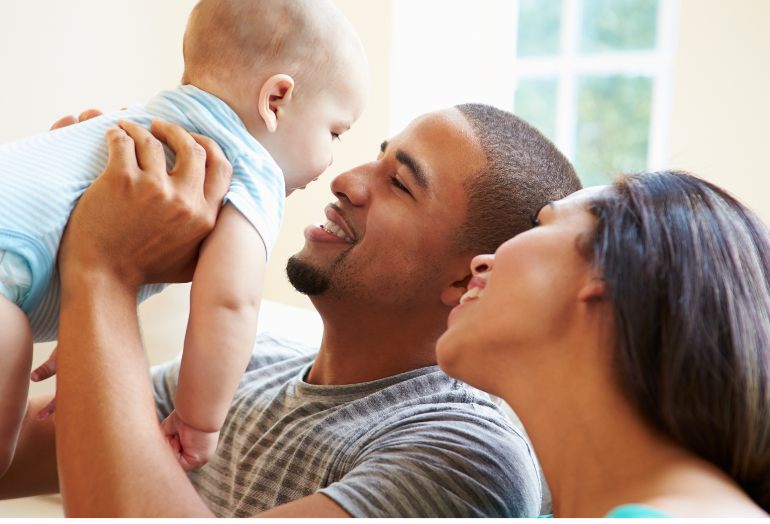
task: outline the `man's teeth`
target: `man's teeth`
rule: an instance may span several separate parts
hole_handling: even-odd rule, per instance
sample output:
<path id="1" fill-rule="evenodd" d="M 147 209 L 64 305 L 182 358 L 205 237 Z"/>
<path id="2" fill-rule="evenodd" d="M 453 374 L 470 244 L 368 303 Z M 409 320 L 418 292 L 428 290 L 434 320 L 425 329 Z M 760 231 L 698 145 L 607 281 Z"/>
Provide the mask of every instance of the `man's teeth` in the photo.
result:
<path id="1" fill-rule="evenodd" d="M 484 289 L 479 287 L 474 287 L 468 291 L 462 296 L 460 300 L 460 304 L 463 304 L 472 300 L 479 298 L 483 295 Z"/>
<path id="2" fill-rule="evenodd" d="M 354 241 L 350 237 L 346 236 L 344 230 L 334 223 L 328 220 L 323 227 L 326 231 L 331 233 L 348 242 L 352 243 Z"/>

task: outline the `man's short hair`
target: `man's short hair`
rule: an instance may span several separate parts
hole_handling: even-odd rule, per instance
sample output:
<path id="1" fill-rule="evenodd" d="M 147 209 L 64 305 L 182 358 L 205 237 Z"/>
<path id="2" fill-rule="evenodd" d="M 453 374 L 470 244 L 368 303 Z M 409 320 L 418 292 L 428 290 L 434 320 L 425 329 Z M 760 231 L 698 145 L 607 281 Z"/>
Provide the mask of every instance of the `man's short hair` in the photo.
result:
<path id="1" fill-rule="evenodd" d="M 468 197 L 465 220 L 459 230 L 453 234 L 453 244 L 455 251 L 464 254 L 493 253 L 506 240 L 530 228 L 532 218 L 545 203 L 563 198 L 581 189 L 582 185 L 572 165 L 556 146 L 534 127 L 514 114 L 483 104 L 464 104 L 456 106 L 472 126 L 486 158 L 486 167 L 465 180 L 464 187 Z"/>

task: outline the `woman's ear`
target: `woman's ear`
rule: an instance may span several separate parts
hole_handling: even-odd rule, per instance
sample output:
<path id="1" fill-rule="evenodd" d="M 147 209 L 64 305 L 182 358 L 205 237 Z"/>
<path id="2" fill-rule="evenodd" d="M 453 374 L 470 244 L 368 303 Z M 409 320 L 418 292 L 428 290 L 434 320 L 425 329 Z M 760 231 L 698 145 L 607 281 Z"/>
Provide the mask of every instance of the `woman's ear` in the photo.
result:
<path id="1" fill-rule="evenodd" d="M 442 303 L 448 306 L 454 306 L 460 304 L 460 298 L 466 293 L 468 284 L 471 278 L 470 273 L 464 278 L 454 282 L 449 286 L 442 290 L 441 297 Z"/>
<path id="2" fill-rule="evenodd" d="M 294 81 L 290 76 L 283 74 L 278 74 L 269 78 L 263 85 L 260 91 L 258 102 L 258 110 L 269 132 L 275 132 L 277 128 L 281 113 L 291 101 L 294 85 Z"/>
<path id="3" fill-rule="evenodd" d="M 581 288 L 578 295 L 578 299 L 582 302 L 595 301 L 601 300 L 604 296 L 604 292 L 605 288 L 604 281 L 598 278 L 592 278 Z"/>

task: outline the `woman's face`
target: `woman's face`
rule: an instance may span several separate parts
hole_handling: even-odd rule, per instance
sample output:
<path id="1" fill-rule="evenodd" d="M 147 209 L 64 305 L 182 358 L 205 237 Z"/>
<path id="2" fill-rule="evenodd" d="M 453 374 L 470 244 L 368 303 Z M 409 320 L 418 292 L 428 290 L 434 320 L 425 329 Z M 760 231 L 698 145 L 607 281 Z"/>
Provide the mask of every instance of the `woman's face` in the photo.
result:
<path id="1" fill-rule="evenodd" d="M 597 288 L 595 274 L 590 264 L 579 251 L 580 243 L 589 240 L 596 224 L 595 218 L 587 209 L 588 202 L 606 187 L 584 189 L 562 200 L 546 204 L 539 212 L 533 229 L 518 235 L 500 246 L 495 254 L 475 257 L 471 266 L 473 276 L 461 304 L 454 308 L 448 317 L 448 329 L 437 342 L 437 359 L 442 369 L 450 375 L 486 391 L 500 395 L 507 381 L 514 379 L 516 372 L 525 371 L 528 364 L 542 364 L 551 357 L 547 349 L 569 341 L 583 321 L 592 287 Z"/>

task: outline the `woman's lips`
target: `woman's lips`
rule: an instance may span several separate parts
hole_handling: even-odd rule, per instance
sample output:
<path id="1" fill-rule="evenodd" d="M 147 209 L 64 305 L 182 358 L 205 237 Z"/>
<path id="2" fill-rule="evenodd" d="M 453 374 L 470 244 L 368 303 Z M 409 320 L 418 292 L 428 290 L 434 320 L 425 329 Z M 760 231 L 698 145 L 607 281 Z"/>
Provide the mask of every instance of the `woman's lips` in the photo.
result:
<path id="1" fill-rule="evenodd" d="M 486 279 L 479 276 L 473 276 L 469 282 L 467 288 L 469 290 L 476 288 L 484 289 L 486 285 Z"/>
<path id="2" fill-rule="evenodd" d="M 453 315 L 455 314 L 461 309 L 467 306 L 469 302 L 464 302 L 466 303 L 461 303 L 453 307 L 448 316 L 447 321 L 447 327 L 449 327 L 449 323 Z"/>
<path id="3" fill-rule="evenodd" d="M 329 232 L 324 229 L 322 224 L 311 224 L 305 228 L 304 235 L 307 240 L 318 243 L 332 243 L 330 244 L 338 243 L 347 245 L 351 244 L 344 239 L 339 237 L 336 235 Z"/>

